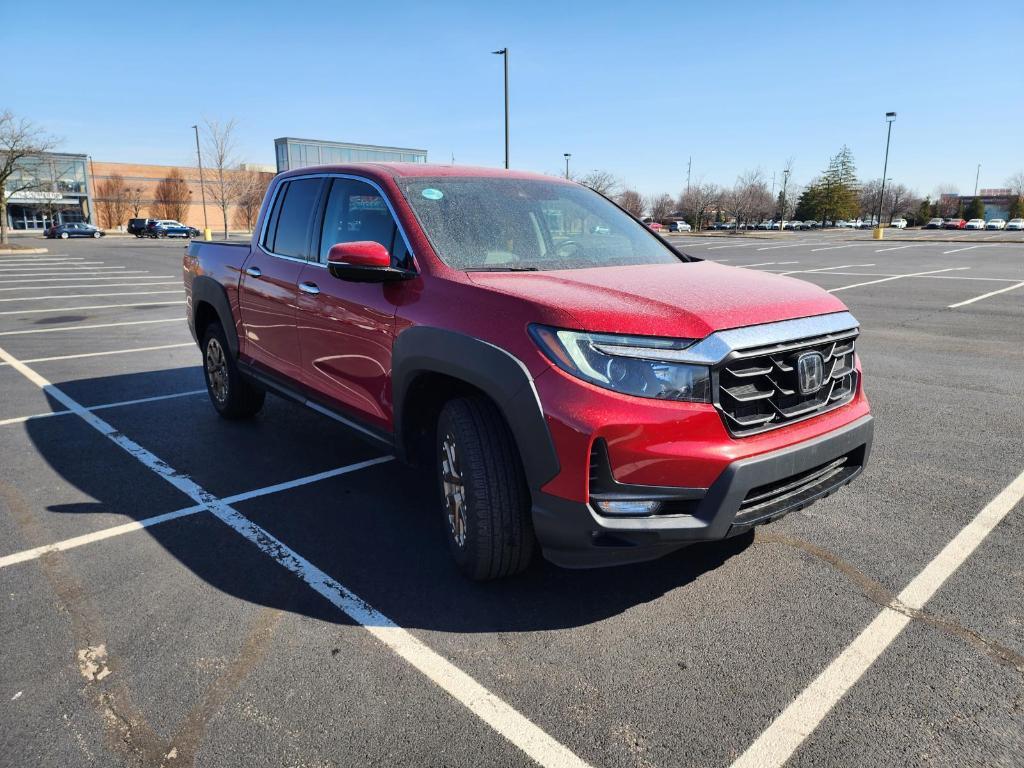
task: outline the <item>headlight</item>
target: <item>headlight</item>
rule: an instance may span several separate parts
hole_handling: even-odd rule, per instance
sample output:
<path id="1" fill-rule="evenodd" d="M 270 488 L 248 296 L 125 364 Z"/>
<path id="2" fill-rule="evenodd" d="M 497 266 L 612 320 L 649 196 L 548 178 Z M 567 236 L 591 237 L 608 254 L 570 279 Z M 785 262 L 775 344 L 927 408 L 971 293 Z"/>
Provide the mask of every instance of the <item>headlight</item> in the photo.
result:
<path id="1" fill-rule="evenodd" d="M 694 340 L 579 332 L 532 325 L 529 330 L 536 343 L 553 363 L 574 376 L 606 389 L 641 397 L 703 403 L 710 402 L 710 371 L 708 367 L 677 362 Z"/>

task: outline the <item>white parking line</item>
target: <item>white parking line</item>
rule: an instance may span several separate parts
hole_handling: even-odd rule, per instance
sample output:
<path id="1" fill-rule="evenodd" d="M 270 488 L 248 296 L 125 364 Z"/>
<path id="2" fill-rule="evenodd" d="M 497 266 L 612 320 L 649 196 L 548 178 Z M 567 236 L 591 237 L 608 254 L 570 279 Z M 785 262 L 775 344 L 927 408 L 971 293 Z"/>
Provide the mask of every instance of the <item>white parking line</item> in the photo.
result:
<path id="1" fill-rule="evenodd" d="M 180 305 L 184 304 L 184 300 L 176 300 L 174 301 L 160 301 L 116 304 L 112 304 L 38 309 L 0 311 L 0 316 L 9 315 L 18 315 L 35 313 L 62 312 L 116 308 L 123 308 L 153 306 L 161 306 Z"/>
<path id="2" fill-rule="evenodd" d="M 761 266 L 765 266 L 774 265 L 778 262 L 760 262 L 762 263 L 746 264 L 736 265 L 745 268 L 749 268 Z"/>
<path id="3" fill-rule="evenodd" d="M 32 363 L 56 361 L 103 356 L 125 354 L 139 352 L 144 352 L 195 346 L 193 342 L 180 343 L 104 351 L 34 358 L 30 359 L 22 360 L 23 363 Z M 0 367 L 7 365 L 5 362 L 0 362 Z"/>
<path id="4" fill-rule="evenodd" d="M 903 245 L 878 249 L 874 253 L 878 253 L 915 247 L 915 244 L 909 244 L 907 245 Z"/>
<path id="5" fill-rule="evenodd" d="M 810 273 L 825 272 L 842 269 L 875 266 L 875 264 L 845 264 L 832 267 L 824 267 L 812 269 L 809 269 L 786 271 L 779 274 L 783 275 L 799 274 Z"/>
<path id="6" fill-rule="evenodd" d="M 944 256 L 945 255 L 954 253 L 978 248 L 984 246 L 980 245 L 972 245 L 974 246 L 969 246 L 961 248 L 954 249 L 942 252 Z"/>
<path id="7" fill-rule="evenodd" d="M 126 275 L 132 274 L 131 280 L 144 280 L 167 279 L 174 276 L 168 275 L 156 275 L 148 276 L 148 271 L 142 270 L 126 270 L 115 276 L 111 275 L 64 277 L 39 277 L 28 279 L 22 279 L 10 280 L 5 278 L 14 276 L 5 276 L 4 280 L 0 280 L 0 285 L 7 285 L 17 283 L 71 281 L 90 280 L 94 281 L 105 280 L 124 280 Z M 71 286 L 51 286 L 54 287 L 78 287 L 71 284 Z"/>
<path id="8" fill-rule="evenodd" d="M 155 396 L 87 407 L 87 410 L 96 411 L 179 398 L 207 393 L 205 389 L 201 389 L 165 395 Z M 71 415 L 73 411 L 65 410 L 63 411 L 52 411 L 26 416 L 16 417 L 0 420 L 0 426 L 22 423 L 57 416 Z"/>
<path id="9" fill-rule="evenodd" d="M 728 243 L 730 244 L 719 245 L 710 247 L 706 250 L 712 250 L 724 248 L 740 248 L 753 246 L 758 243 L 742 243 L 738 244 L 734 243 Z"/>
<path id="10" fill-rule="evenodd" d="M 969 267 L 961 267 L 959 268 L 951 268 L 922 272 L 897 275 L 840 287 L 828 290 L 827 293 L 833 293 L 854 288 L 883 283 L 909 277 L 916 277 L 947 272 L 952 271 L 956 271 L 969 269 Z"/>
<path id="11" fill-rule="evenodd" d="M 182 282 L 180 278 L 175 280 L 168 280 L 140 283 L 135 282 L 121 283 L 114 283 L 59 285 L 27 286 L 21 286 L 9 288 L 0 288 L 2 292 L 17 291 L 50 290 L 68 289 L 101 288 L 107 289 L 118 287 L 146 287 L 162 285 L 174 285 L 181 286 Z M 147 277 L 146 279 L 150 280 L 154 278 Z M 96 278 L 99 279 L 108 279 L 106 278 Z"/>
<path id="12" fill-rule="evenodd" d="M 975 516 L 953 539 L 853 641 L 769 726 L 733 764 L 731 768 L 777 768 L 786 762 L 840 700 L 890 645 L 911 620 L 905 609 L 920 610 L 995 528 L 1024 497 L 1024 472 L 1022 472 Z"/>
<path id="13" fill-rule="evenodd" d="M 1024 287 L 1024 281 L 1016 284 L 975 297 L 971 299 L 950 305 L 948 308 L 956 308 L 968 305 L 996 295 L 1008 292 L 1019 288 Z"/>
<path id="14" fill-rule="evenodd" d="M 166 323 L 185 323 L 184 318 L 176 317 L 177 318 L 121 322 L 89 325 L 72 325 L 49 328 L 9 331 L 0 332 L 0 336 L 7 336 L 22 335 L 68 331 L 88 330 L 92 329 L 149 324 Z"/>
<path id="15" fill-rule="evenodd" d="M 6 298 L 0 299 L 0 303 L 11 302 L 38 301 L 57 299 L 87 298 L 152 295 L 182 293 L 184 288 L 174 290 L 145 291 L 129 292 L 101 293 L 72 294 L 47 296 L 37 296 Z"/>
<path id="16" fill-rule="evenodd" d="M 85 408 L 33 370 L 0 347 L 0 357 L 47 394 L 78 415 L 88 424 L 157 475 L 204 507 L 278 563 L 290 571 L 402 658 L 471 711 L 475 715 L 540 765 L 564 768 L 586 768 L 587 764 L 570 750 L 467 674 L 269 533 L 250 521 L 225 502 L 204 489 L 189 477 L 175 470 L 152 453 Z"/>
<path id="17" fill-rule="evenodd" d="M 114 270 L 125 270 L 126 266 L 102 266 L 103 262 L 96 262 L 85 264 L 30 265 L 23 265 L 8 267 L 0 267 L 0 275 L 9 276 L 5 273 L 18 272 L 63 274 L 70 272 L 83 272 L 87 273 Z"/>
<path id="18" fill-rule="evenodd" d="M 827 241 L 815 241 L 813 242 L 799 242 L 780 245 L 764 246 L 766 247 L 757 248 L 758 251 L 795 247 L 815 244 L 819 244 Z"/>
<path id="19" fill-rule="evenodd" d="M 150 527 L 184 517 L 207 511 L 206 506 L 198 504 L 193 506 L 108 528 L 0 557 L 0 568 L 33 560 L 53 552 L 64 551 Z M 390 461 L 393 456 L 384 456 L 285 482 L 223 498 L 223 502 L 232 504 L 295 488 L 353 472 Z M 69 414 L 73 411 L 65 411 L 61 414 Z"/>
<path id="20" fill-rule="evenodd" d="M 811 252 L 815 252 L 828 250 L 841 249 L 853 247 L 859 243 L 850 243 L 848 244 L 815 248 L 811 249 Z"/>

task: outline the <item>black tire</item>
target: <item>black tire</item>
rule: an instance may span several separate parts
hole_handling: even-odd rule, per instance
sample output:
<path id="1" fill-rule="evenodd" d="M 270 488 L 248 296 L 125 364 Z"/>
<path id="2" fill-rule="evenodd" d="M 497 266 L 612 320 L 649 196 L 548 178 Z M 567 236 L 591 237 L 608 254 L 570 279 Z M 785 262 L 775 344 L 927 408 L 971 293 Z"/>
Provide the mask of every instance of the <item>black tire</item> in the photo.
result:
<path id="1" fill-rule="evenodd" d="M 513 436 L 496 406 L 483 396 L 452 399 L 442 409 L 437 422 L 435 461 L 437 471 L 440 506 L 450 551 L 457 564 L 467 577 L 480 581 L 509 576 L 526 570 L 532 558 L 535 541 L 531 515 L 530 495 L 519 454 Z M 449 488 L 462 488 L 452 494 L 451 499 L 461 493 L 462 507 L 461 523 L 453 522 L 454 511 L 446 487 L 446 475 L 449 482 L 457 478 L 461 483 L 449 483 Z M 454 460 L 454 472 L 449 472 L 449 447 Z"/>
<path id="2" fill-rule="evenodd" d="M 227 343 L 225 334 L 220 324 L 215 322 L 208 325 L 204 334 L 202 345 L 204 376 L 211 402 L 220 416 L 230 420 L 250 418 L 260 411 L 264 404 L 265 392 L 255 386 L 242 375 Z"/>

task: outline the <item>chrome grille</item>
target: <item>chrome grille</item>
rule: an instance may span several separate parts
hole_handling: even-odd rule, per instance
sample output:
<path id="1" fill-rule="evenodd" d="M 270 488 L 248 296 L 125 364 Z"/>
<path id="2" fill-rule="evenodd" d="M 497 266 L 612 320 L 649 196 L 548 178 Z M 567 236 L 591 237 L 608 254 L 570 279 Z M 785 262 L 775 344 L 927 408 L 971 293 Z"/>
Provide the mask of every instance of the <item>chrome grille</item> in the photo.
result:
<path id="1" fill-rule="evenodd" d="M 856 329 L 847 331 L 740 351 L 729 356 L 715 368 L 714 401 L 731 435 L 744 436 L 784 426 L 826 412 L 849 402 L 856 391 L 857 377 L 854 364 Z M 822 387 L 811 394 L 800 394 L 796 361 L 807 352 L 818 352 L 823 358 L 824 375 Z"/>

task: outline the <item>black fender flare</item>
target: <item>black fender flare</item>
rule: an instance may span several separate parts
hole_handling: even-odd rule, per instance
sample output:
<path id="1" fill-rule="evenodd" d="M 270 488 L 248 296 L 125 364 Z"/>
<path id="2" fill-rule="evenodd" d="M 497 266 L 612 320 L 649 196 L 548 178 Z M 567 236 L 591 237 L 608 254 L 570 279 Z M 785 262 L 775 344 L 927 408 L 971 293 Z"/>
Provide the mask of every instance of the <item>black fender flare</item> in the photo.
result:
<path id="1" fill-rule="evenodd" d="M 483 340 L 453 331 L 427 327 L 411 327 L 397 335 L 393 348 L 392 371 L 393 412 L 396 448 L 400 458 L 406 459 L 404 412 L 407 396 L 414 381 L 422 373 L 438 373 L 460 380 L 482 391 L 495 402 L 510 428 L 517 445 L 531 490 L 537 490 L 558 474 L 560 467 L 557 455 L 532 376 L 522 361 L 503 349 Z"/>
<path id="2" fill-rule="evenodd" d="M 200 303 L 206 303 L 212 306 L 218 316 L 226 337 L 230 352 L 237 359 L 239 351 L 239 345 L 236 327 L 225 288 L 222 284 L 213 278 L 205 275 L 194 277 L 191 288 L 192 296 L 192 316 L 189 318 L 194 337 L 198 335 L 195 323 L 196 315 Z M 197 343 L 201 343 L 203 339 L 196 337 Z"/>

